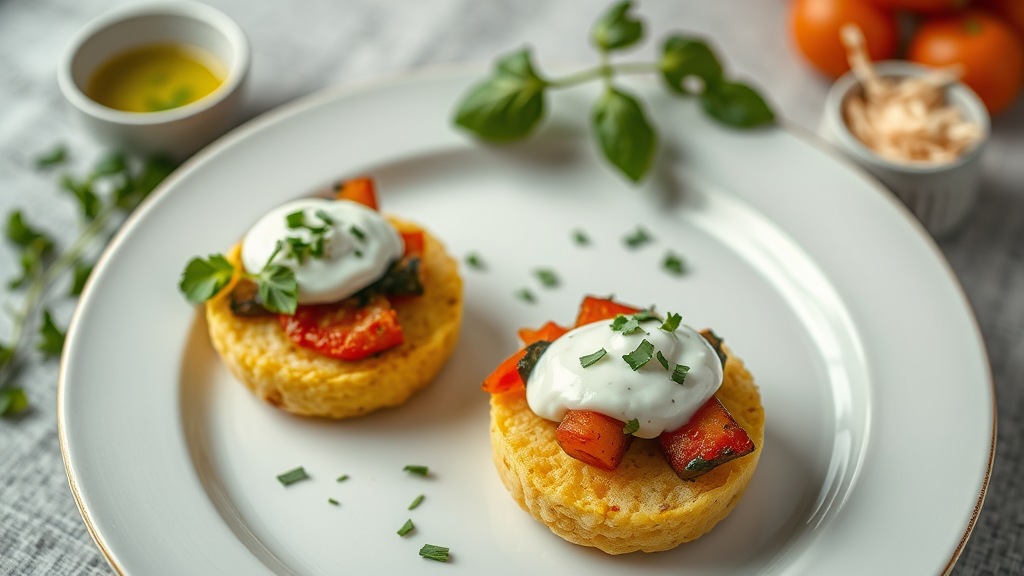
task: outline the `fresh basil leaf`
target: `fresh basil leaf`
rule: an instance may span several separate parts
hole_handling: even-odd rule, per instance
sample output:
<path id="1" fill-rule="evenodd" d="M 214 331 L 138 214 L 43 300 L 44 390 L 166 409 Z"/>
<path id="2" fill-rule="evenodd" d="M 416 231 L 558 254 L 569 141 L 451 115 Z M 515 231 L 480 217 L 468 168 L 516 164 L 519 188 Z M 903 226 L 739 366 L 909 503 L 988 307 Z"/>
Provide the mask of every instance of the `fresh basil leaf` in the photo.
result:
<path id="1" fill-rule="evenodd" d="M 633 182 L 640 182 L 651 166 L 656 145 L 656 138 L 654 130 L 648 122 L 641 106 L 635 98 L 610 86 L 595 103 L 592 115 L 593 128 L 601 148 L 606 158 Z"/>
<path id="2" fill-rule="evenodd" d="M 623 431 L 623 435 L 629 435 L 633 434 L 639 430 L 640 426 L 638 420 L 634 418 L 625 424 Z"/>
<path id="3" fill-rule="evenodd" d="M 582 367 L 586 368 L 592 365 L 604 357 L 607 353 L 604 348 L 600 348 L 599 350 L 591 354 L 586 355 L 579 358 Z"/>
<path id="4" fill-rule="evenodd" d="M 72 296 L 79 296 L 84 288 L 86 282 L 94 269 L 94 265 L 85 264 L 79 261 L 75 265 L 73 272 L 73 277 L 72 286 L 69 295 Z"/>
<path id="5" fill-rule="evenodd" d="M 215 254 L 204 260 L 200 258 L 194 258 L 187 265 L 181 276 L 179 287 L 187 300 L 195 304 L 202 303 L 219 293 L 230 281 L 234 273 L 234 269 L 230 262 L 220 254 Z"/>
<path id="6" fill-rule="evenodd" d="M 674 275 L 683 275 L 685 272 L 685 266 L 681 257 L 671 252 L 668 252 L 663 262 L 663 268 L 668 272 Z"/>
<path id="7" fill-rule="evenodd" d="M 44 169 L 53 167 L 62 164 L 66 160 L 67 154 L 66 147 L 61 143 L 52 150 L 41 155 L 36 158 L 35 164 L 38 169 Z"/>
<path id="8" fill-rule="evenodd" d="M 10 213 L 8 224 L 5 231 L 7 239 L 16 245 L 37 251 L 40 255 L 44 255 L 50 251 L 54 245 L 53 241 L 44 233 L 34 229 L 25 222 L 22 213 L 17 210 Z"/>
<path id="9" fill-rule="evenodd" d="M 497 63 L 496 70 L 489 79 L 473 87 L 463 99 L 456 112 L 455 123 L 473 132 L 483 139 L 493 141 L 510 141 L 525 137 L 533 130 L 544 114 L 546 82 L 536 74 L 532 66 L 528 49 L 524 49 L 501 58 Z"/>
<path id="10" fill-rule="evenodd" d="M 48 310 L 44 310 L 43 322 L 40 328 L 40 335 L 42 339 L 38 345 L 38 349 L 43 352 L 45 358 L 54 357 L 59 357 L 62 351 L 65 339 L 65 334 L 57 328 Z"/>
<path id="11" fill-rule="evenodd" d="M 702 40 L 680 36 L 671 36 L 665 42 L 661 59 L 659 65 L 663 78 L 670 89 L 680 94 L 692 94 L 683 81 L 688 77 L 696 77 L 701 79 L 706 91 L 719 85 L 723 80 L 723 68 L 715 55 L 708 45 Z"/>
<path id="12" fill-rule="evenodd" d="M 529 378 L 534 368 L 541 357 L 551 344 L 549 341 L 540 340 L 530 344 L 526 349 L 525 355 L 517 362 L 517 371 L 524 385 L 528 383 Z"/>
<path id="13" fill-rule="evenodd" d="M 676 364 L 671 376 L 671 379 L 675 382 L 679 384 L 684 384 L 685 379 L 687 374 L 690 369 L 689 367 L 681 364 Z"/>
<path id="14" fill-rule="evenodd" d="M 731 127 L 744 129 L 758 127 L 774 121 L 774 113 L 759 94 L 752 88 L 742 83 L 722 82 L 711 90 L 706 90 L 701 96 L 701 104 L 707 114 L 721 123 Z"/>
<path id="15" fill-rule="evenodd" d="M 115 151 L 100 159 L 93 168 L 92 177 L 97 178 L 109 176 L 126 171 L 127 167 L 126 161 L 123 153 Z"/>
<path id="16" fill-rule="evenodd" d="M 661 351 L 657 351 L 656 357 L 665 370 L 671 370 L 669 363 Z"/>
<path id="17" fill-rule="evenodd" d="M 85 219 L 91 221 L 97 216 L 102 206 L 98 196 L 92 191 L 92 184 L 90 180 L 78 181 L 68 175 L 63 175 L 60 180 L 60 187 L 74 196 L 78 202 L 82 214 Z"/>
<path id="18" fill-rule="evenodd" d="M 0 416 L 5 417 L 13 416 L 24 410 L 28 407 L 28 399 L 21 387 L 7 387 L 5 388 L 0 388 Z"/>
<path id="19" fill-rule="evenodd" d="M 681 315 L 669 312 L 667 314 L 667 318 L 664 323 L 660 327 L 660 329 L 670 332 L 674 332 L 679 326 L 681 322 Z"/>
<path id="20" fill-rule="evenodd" d="M 287 267 L 279 265 L 269 265 L 260 272 L 256 279 L 258 286 L 258 295 L 264 307 L 272 312 L 287 314 L 294 314 L 297 306 L 297 295 L 298 289 L 294 271 Z"/>
<path id="21" fill-rule="evenodd" d="M 606 51 L 621 49 L 631 46 L 641 39 L 643 32 L 643 23 L 629 14 L 632 7 L 632 2 L 627 0 L 613 6 L 596 22 L 592 31 L 592 40 L 599 49 Z"/>
<path id="22" fill-rule="evenodd" d="M 654 352 L 654 346 L 648 341 L 645 338 L 634 351 L 622 356 L 624 360 L 634 372 L 638 370 L 649 362 L 653 358 Z"/>

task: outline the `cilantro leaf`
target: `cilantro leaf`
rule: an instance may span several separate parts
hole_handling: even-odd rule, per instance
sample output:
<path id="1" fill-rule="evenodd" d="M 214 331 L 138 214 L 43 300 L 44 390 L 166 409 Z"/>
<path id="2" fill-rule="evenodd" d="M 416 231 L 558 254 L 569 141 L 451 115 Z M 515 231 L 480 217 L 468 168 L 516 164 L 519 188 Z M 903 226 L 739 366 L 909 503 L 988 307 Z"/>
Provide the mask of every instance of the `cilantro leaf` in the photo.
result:
<path id="1" fill-rule="evenodd" d="M 80 261 L 75 264 L 73 272 L 73 281 L 69 296 L 79 296 L 84 288 L 86 282 L 94 269 L 94 265 L 85 264 Z"/>
<path id="2" fill-rule="evenodd" d="M 683 275 L 685 272 L 685 268 L 684 263 L 681 257 L 671 252 L 667 253 L 662 266 L 668 272 L 674 275 Z"/>
<path id="3" fill-rule="evenodd" d="M 5 388 L 0 388 L 0 416 L 5 417 L 13 416 L 27 408 L 29 403 L 23 389 L 19 387 L 7 387 Z"/>
<path id="4" fill-rule="evenodd" d="M 528 49 L 523 49 L 500 58 L 491 77 L 470 89 L 459 105 L 454 118 L 455 124 L 469 130 L 485 140 L 494 141 L 510 141 L 523 138 L 532 131 L 544 115 L 546 82 L 534 70 Z"/>
<path id="5" fill-rule="evenodd" d="M 534 272 L 542 285 L 548 288 L 553 288 L 559 286 L 559 278 L 554 271 L 547 269 L 539 269 Z"/>
<path id="6" fill-rule="evenodd" d="M 65 334 L 59 330 L 53 321 L 49 310 L 44 310 L 43 322 L 40 328 L 40 335 L 42 339 L 38 345 L 38 349 L 43 353 L 45 358 L 56 357 L 60 357 L 65 340 Z"/>
<path id="7" fill-rule="evenodd" d="M 48 152 L 42 154 L 35 159 L 35 164 L 38 169 L 44 169 L 53 167 L 61 164 L 66 160 L 67 154 L 66 148 L 63 144 L 59 144 L 55 148 Z"/>
<path id="8" fill-rule="evenodd" d="M 637 371 L 651 360 L 654 354 L 654 346 L 644 338 L 636 349 L 628 354 L 621 356 L 633 371 Z"/>
<path id="9" fill-rule="evenodd" d="M 660 326 L 660 329 L 670 332 L 674 332 L 679 326 L 681 322 L 681 315 L 669 312 L 668 312 L 666 321 Z"/>
<path id="10" fill-rule="evenodd" d="M 711 90 L 706 90 L 701 96 L 701 104 L 705 112 L 710 116 L 721 123 L 731 127 L 743 129 L 753 128 L 772 123 L 774 119 L 774 113 L 759 94 L 752 88 L 746 84 L 735 82 L 722 82 Z"/>
<path id="11" fill-rule="evenodd" d="M 664 368 L 666 370 L 671 370 L 669 363 L 661 351 L 658 351 L 656 355 L 659 362 Z"/>
<path id="12" fill-rule="evenodd" d="M 634 182 L 639 182 L 648 171 L 652 163 L 656 146 L 656 137 L 654 129 L 647 120 L 643 109 L 639 102 L 629 94 L 609 86 L 594 104 L 592 115 L 592 123 L 596 138 L 606 159 Z"/>
<path id="13" fill-rule="evenodd" d="M 679 384 L 683 384 L 685 380 L 687 374 L 690 368 L 687 366 L 679 364 L 676 364 L 671 376 L 672 380 Z"/>
<path id="14" fill-rule="evenodd" d="M 723 68 L 715 55 L 708 45 L 702 40 L 680 36 L 670 36 L 665 42 L 661 59 L 659 65 L 663 78 L 670 89 L 680 94 L 692 94 L 683 81 L 688 77 L 698 77 L 703 83 L 705 91 L 709 89 L 713 89 L 723 81 Z"/>
<path id="15" fill-rule="evenodd" d="M 619 313 L 610 325 L 612 330 L 622 332 L 625 336 L 641 330 L 639 322 L 634 315 L 625 316 Z"/>
<path id="16" fill-rule="evenodd" d="M 646 231 L 644 228 L 638 226 L 635 232 L 623 239 L 626 245 L 631 248 L 637 248 L 652 241 L 653 239 Z"/>
<path id="17" fill-rule="evenodd" d="M 297 306 L 298 289 L 294 271 L 287 267 L 279 265 L 267 265 L 256 277 L 259 297 L 265 308 L 272 312 L 287 314 L 294 314 Z"/>
<path id="18" fill-rule="evenodd" d="M 640 426 L 638 420 L 634 418 L 625 424 L 623 428 L 623 434 L 628 435 L 633 434 L 639 430 Z"/>
<path id="19" fill-rule="evenodd" d="M 631 46 L 641 39 L 643 32 L 643 26 L 642 22 L 632 17 L 629 13 L 632 7 L 632 2 L 627 0 L 613 6 L 596 22 L 592 32 L 592 39 L 596 46 L 603 51 L 608 51 L 621 49 Z"/>
<path id="20" fill-rule="evenodd" d="M 591 354 L 586 355 L 579 358 L 581 364 L 584 369 L 592 365 L 604 357 L 607 353 L 604 348 L 600 348 L 599 350 Z"/>
<path id="21" fill-rule="evenodd" d="M 219 293 L 230 281 L 234 273 L 234 269 L 230 262 L 223 256 L 219 254 L 213 254 L 208 259 L 194 258 L 188 263 L 181 277 L 179 287 L 188 301 L 196 304 L 204 302 Z"/>

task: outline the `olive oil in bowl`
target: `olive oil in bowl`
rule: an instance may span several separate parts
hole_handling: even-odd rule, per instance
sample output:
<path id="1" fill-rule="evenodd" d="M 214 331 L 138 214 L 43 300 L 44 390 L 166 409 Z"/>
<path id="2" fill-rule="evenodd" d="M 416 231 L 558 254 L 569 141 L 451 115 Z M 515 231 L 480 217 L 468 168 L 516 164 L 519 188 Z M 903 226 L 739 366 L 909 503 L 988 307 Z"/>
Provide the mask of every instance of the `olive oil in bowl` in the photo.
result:
<path id="1" fill-rule="evenodd" d="M 159 44 L 135 48 L 114 57 L 99 67 L 93 74 L 88 83 L 87 95 L 96 102 L 113 109 L 130 112 L 157 112 L 174 109 L 194 102 L 214 92 L 223 82 L 227 74 L 224 64 L 206 50 L 185 44 Z"/>

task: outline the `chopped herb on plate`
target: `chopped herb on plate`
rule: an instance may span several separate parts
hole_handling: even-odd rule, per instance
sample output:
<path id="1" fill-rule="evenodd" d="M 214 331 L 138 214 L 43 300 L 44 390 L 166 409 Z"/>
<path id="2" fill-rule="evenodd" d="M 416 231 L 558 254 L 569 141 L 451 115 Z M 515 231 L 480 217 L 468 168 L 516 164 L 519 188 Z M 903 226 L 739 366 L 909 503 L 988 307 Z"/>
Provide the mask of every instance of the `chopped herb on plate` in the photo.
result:
<path id="1" fill-rule="evenodd" d="M 419 550 L 419 556 L 441 562 L 447 562 L 449 557 L 449 548 L 426 544 Z"/>
<path id="2" fill-rule="evenodd" d="M 470 253 L 465 257 L 465 261 L 468 266 L 477 270 L 484 270 L 486 267 L 481 257 L 476 253 Z"/>
<path id="3" fill-rule="evenodd" d="M 573 233 L 573 239 L 576 244 L 581 246 L 585 246 L 590 244 L 590 240 L 584 231 L 580 230 L 575 230 Z"/>
<path id="4" fill-rule="evenodd" d="M 516 297 L 528 303 L 535 303 L 536 300 L 532 292 L 525 288 L 522 288 L 515 293 Z"/>
<path id="5" fill-rule="evenodd" d="M 403 525 L 396 533 L 400 536 L 404 536 L 414 529 L 414 525 L 410 518 Z"/>
<path id="6" fill-rule="evenodd" d="M 333 505 L 338 506 L 339 504 L 339 502 L 333 498 L 328 498 L 328 502 Z"/>
<path id="7" fill-rule="evenodd" d="M 309 478 L 304 468 L 301 466 L 290 471 L 284 473 L 277 476 L 277 478 L 282 485 L 287 486 L 299 481 L 304 480 Z"/>
<path id="8" fill-rule="evenodd" d="M 343 474 L 336 479 L 336 482 L 341 482 L 345 481 L 349 479 L 349 475 L 345 474 Z"/>
<path id="9" fill-rule="evenodd" d="M 419 506 L 421 504 L 425 497 L 423 494 L 421 494 L 415 498 L 413 502 L 409 505 L 408 510 L 413 510 Z"/>
<path id="10" fill-rule="evenodd" d="M 683 258 L 671 252 L 667 253 L 663 263 L 663 268 L 668 272 L 674 275 L 683 275 L 685 272 L 685 267 Z"/>
<path id="11" fill-rule="evenodd" d="M 643 228 L 638 226 L 635 232 L 624 238 L 624 243 L 630 248 L 637 248 L 652 241 L 653 239 Z"/>
<path id="12" fill-rule="evenodd" d="M 538 269 L 535 273 L 542 285 L 548 288 L 553 288 L 559 286 L 559 280 L 557 275 L 552 271 L 548 269 Z"/>
<path id="13" fill-rule="evenodd" d="M 428 467 L 420 465 L 408 465 L 403 468 L 403 470 L 411 473 L 412 474 L 423 476 L 428 476 Z"/>

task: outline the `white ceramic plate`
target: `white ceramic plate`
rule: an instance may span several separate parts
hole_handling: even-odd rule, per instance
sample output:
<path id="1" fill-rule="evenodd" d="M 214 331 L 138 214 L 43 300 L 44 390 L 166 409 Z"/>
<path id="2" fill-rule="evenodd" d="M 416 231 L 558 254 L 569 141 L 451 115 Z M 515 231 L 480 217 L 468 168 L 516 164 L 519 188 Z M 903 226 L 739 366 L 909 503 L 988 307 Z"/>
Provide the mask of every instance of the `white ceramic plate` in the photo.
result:
<path id="1" fill-rule="evenodd" d="M 109 248 L 82 299 L 64 354 L 59 416 L 68 475 L 86 523 L 110 561 L 122 574 L 551 574 L 941 574 L 951 567 L 979 511 L 994 448 L 993 394 L 983 345 L 968 304 L 938 250 L 902 208 L 868 178 L 791 131 L 776 128 L 742 134 L 711 124 L 693 104 L 642 86 L 660 130 L 662 150 L 654 177 L 640 189 L 631 188 L 597 159 L 586 130 L 590 87 L 558 94 L 551 102 L 551 119 L 529 143 L 505 148 L 478 146 L 448 125 L 454 103 L 483 70 L 475 67 L 416 75 L 362 89 L 325 92 L 284 108 L 244 127 L 188 163 L 135 216 Z M 742 502 L 711 534 L 669 552 L 615 557 L 564 542 L 521 511 L 501 485 L 490 461 L 487 395 L 478 389 L 482 378 L 516 347 L 515 329 L 552 319 L 569 324 L 584 293 L 614 294 L 623 301 L 682 312 L 686 323 L 715 328 L 747 363 L 761 388 L 767 423 L 761 463 Z M 398 408 L 339 423 L 294 417 L 263 404 L 231 377 L 209 345 L 203 319 L 176 291 L 179 274 L 189 257 L 226 250 L 268 208 L 363 172 L 377 177 L 385 210 L 425 224 L 459 257 L 477 251 L 488 264 L 485 272 L 463 269 L 466 299 L 462 336 L 455 353 L 432 386 Z M 668 249 L 685 256 L 689 272 L 677 279 L 659 267 Z M 447 566 L 417 556 L 424 542 L 452 548 Z M 531 274 L 538 267 L 554 268 L 563 280 L 557 289 L 542 289 Z M 632 251 L 621 239 L 642 224 L 657 241 Z M 313 478 L 284 488 L 274 476 L 301 465 Z M 401 471 L 406 464 L 429 464 L 433 477 L 422 479 Z M 579 227 L 592 237 L 590 247 L 575 246 L 569 234 Z M 522 286 L 539 296 L 533 305 L 512 296 Z M 417 530 L 402 539 L 395 532 L 410 517 Z M 415 512 L 406 508 L 420 492 L 427 498 Z"/>

